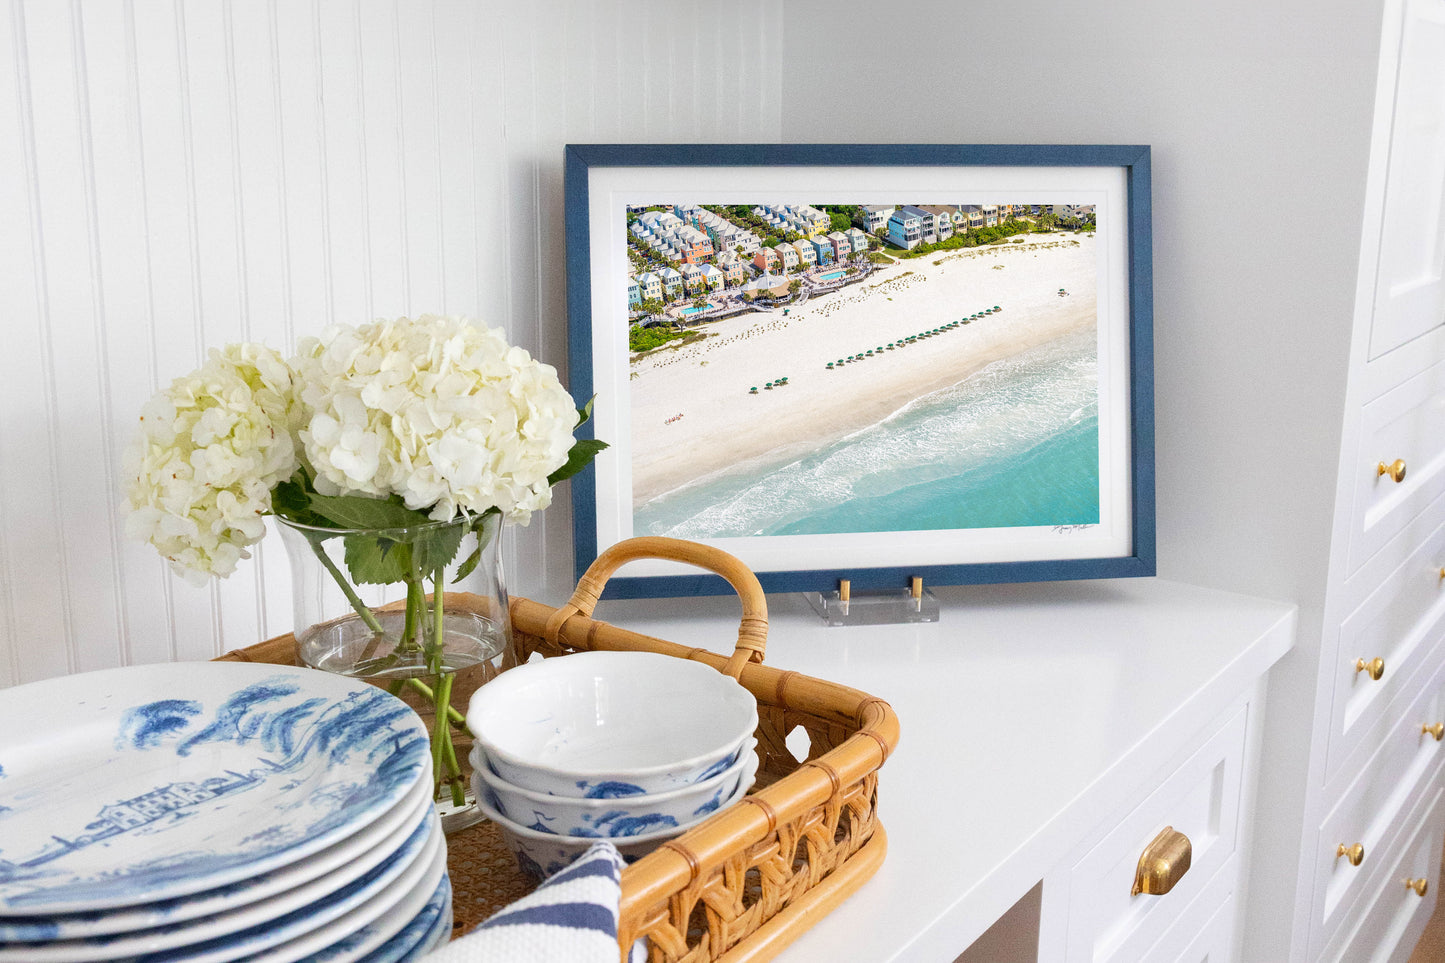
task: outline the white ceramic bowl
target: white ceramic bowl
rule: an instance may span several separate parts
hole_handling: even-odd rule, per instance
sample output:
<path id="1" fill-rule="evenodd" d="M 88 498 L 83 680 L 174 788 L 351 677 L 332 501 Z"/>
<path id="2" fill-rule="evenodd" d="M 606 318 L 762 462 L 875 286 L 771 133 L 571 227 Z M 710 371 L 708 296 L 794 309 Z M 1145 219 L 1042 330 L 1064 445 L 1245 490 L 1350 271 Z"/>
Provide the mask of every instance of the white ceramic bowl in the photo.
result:
<path id="1" fill-rule="evenodd" d="M 710 779 L 663 793 L 596 798 L 566 797 L 515 787 L 491 771 L 474 747 L 470 761 L 474 771 L 489 793 L 488 802 L 515 823 L 537 830 L 578 837 L 627 837 L 666 828 L 685 827 L 711 814 L 742 785 L 745 790 L 751 787 L 758 767 L 755 738 L 749 738 L 735 764 Z"/>
<path id="2" fill-rule="evenodd" d="M 537 883 L 564 868 L 586 852 L 599 838 L 558 835 L 540 831 L 517 824 L 500 813 L 488 797 L 488 790 L 475 771 L 471 780 L 478 808 L 497 825 L 508 847 L 513 853 L 523 873 Z M 691 826 L 677 826 L 633 836 L 609 839 L 629 864 L 649 853 L 662 843 L 683 834 Z M 747 793 L 747 787 L 740 785 L 733 795 L 724 801 L 719 809 L 725 808 L 739 801 Z"/>
<path id="3" fill-rule="evenodd" d="M 511 785 L 540 792 L 573 797 L 666 792 L 710 778 L 731 765 L 757 725 L 756 699 L 744 687 L 707 664 L 655 653 L 602 651 L 581 653 L 531 662 L 509 670 L 477 689 L 470 701 L 466 723 L 492 770 Z"/>

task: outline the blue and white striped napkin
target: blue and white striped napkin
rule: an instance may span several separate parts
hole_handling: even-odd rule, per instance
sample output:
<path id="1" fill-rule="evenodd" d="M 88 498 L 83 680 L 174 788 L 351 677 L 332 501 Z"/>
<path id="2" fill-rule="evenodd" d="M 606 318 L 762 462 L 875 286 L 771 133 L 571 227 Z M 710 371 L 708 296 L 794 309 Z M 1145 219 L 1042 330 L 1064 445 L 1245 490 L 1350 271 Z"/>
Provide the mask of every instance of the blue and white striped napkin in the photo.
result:
<path id="1" fill-rule="evenodd" d="M 617 937 L 621 873 L 624 863 L 614 844 L 600 839 L 580 858 L 542 883 L 535 891 L 498 911 L 468 934 L 425 956 L 425 963 L 618 963 L 619 957 Z M 644 941 L 639 940 L 629 957 L 636 959 Z"/>

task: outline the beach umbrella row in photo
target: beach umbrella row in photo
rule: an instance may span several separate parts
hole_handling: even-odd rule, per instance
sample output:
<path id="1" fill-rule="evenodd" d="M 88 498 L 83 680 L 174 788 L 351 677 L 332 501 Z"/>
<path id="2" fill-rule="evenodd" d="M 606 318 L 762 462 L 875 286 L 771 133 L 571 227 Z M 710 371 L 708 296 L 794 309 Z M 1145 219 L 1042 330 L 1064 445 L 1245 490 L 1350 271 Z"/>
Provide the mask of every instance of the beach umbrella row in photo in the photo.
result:
<path id="1" fill-rule="evenodd" d="M 1002 311 L 1000 306 L 996 305 L 967 317 L 893 342 L 833 361 L 827 362 L 825 366 L 826 370 L 834 370 L 846 365 L 884 354 L 886 351 L 895 350 L 941 334 Z"/>
<path id="2" fill-rule="evenodd" d="M 789 383 L 789 378 L 785 376 L 766 382 L 763 386 L 765 390 L 769 390 L 783 386 Z M 749 394 L 757 394 L 759 390 L 755 385 L 749 389 Z"/>

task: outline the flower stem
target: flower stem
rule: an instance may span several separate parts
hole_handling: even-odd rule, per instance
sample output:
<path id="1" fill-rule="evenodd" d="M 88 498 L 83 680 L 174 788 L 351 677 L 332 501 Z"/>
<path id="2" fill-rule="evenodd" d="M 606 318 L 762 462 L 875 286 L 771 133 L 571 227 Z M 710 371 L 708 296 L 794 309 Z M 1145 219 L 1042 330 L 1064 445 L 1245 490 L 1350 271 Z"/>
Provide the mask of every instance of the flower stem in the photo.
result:
<path id="1" fill-rule="evenodd" d="M 446 723 L 454 674 L 446 672 L 438 678 L 435 690 L 434 708 L 435 714 L 432 742 L 433 767 L 438 790 L 443 782 L 449 785 L 454 805 L 461 806 L 466 799 L 460 775 L 460 768 L 450 734 L 450 729 Z"/>
<path id="2" fill-rule="evenodd" d="M 379 635 L 384 635 L 384 629 L 371 611 L 356 593 L 344 575 L 326 553 L 318 540 L 307 537 L 314 553 L 342 590 L 352 607 L 372 631 Z"/>
<path id="3" fill-rule="evenodd" d="M 433 585 L 433 597 L 432 606 L 434 623 L 433 628 L 434 640 L 439 653 L 443 653 L 445 648 L 444 623 L 444 593 L 443 570 L 439 568 L 434 574 Z"/>
<path id="4" fill-rule="evenodd" d="M 409 677 L 392 683 L 399 691 L 402 685 L 410 687 L 417 691 L 423 698 L 434 705 L 436 704 L 436 697 L 432 688 L 418 678 L 414 677 Z M 465 728 L 465 716 L 459 711 L 448 704 L 446 708 L 446 713 L 448 721 L 459 729 Z"/>

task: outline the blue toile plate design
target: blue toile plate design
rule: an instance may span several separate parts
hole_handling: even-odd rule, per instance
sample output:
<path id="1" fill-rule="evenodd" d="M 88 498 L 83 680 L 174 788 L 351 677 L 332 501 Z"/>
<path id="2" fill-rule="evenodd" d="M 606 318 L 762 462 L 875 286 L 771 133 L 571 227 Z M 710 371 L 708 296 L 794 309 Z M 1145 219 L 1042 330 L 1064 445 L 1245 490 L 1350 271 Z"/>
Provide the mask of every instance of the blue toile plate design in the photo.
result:
<path id="1" fill-rule="evenodd" d="M 152 960 L 180 958 L 197 963 L 222 963 L 286 941 L 349 914 L 389 886 L 417 863 L 428 864 L 442 844 L 435 814 L 428 811 L 425 821 L 415 827 L 405 841 L 357 878 L 345 884 L 334 884 L 324 877 L 282 895 L 286 898 L 248 905 L 215 916 L 136 932 L 83 939 L 25 944 L 12 948 L 0 946 L 0 961 L 18 963 L 88 963 L 121 959 Z"/>
<path id="2" fill-rule="evenodd" d="M 449 875 L 444 875 L 422 910 L 398 932 L 380 946 L 356 960 L 352 963 L 403 963 L 420 958 L 449 940 L 453 923 L 452 908 L 452 893 Z M 333 954 L 325 951 L 312 957 L 309 963 L 342 963 L 347 952 L 338 945 Z M 358 944 L 366 941 L 364 934 L 358 934 L 356 940 Z"/>
<path id="3" fill-rule="evenodd" d="M 0 948 L 9 943 L 42 943 L 128 933 L 188 922 L 206 926 L 212 917 L 240 908 L 264 911 L 276 916 L 292 905 L 300 893 L 335 890 L 354 880 L 390 855 L 434 812 L 430 781 L 419 782 L 400 802 L 371 825 L 317 853 L 259 876 L 186 896 L 104 912 L 0 918 Z"/>
<path id="4" fill-rule="evenodd" d="M 9 689 L 0 703 L 0 916 L 84 913 L 181 897 L 258 876 L 312 855 L 372 824 L 431 774 L 427 733 L 420 719 L 401 701 L 368 684 L 315 670 L 261 664 L 205 662 L 136 666 L 63 677 Z"/>
<path id="5" fill-rule="evenodd" d="M 390 886 L 385 888 L 348 915 L 290 941 L 241 958 L 246 963 L 292 963 L 301 959 L 309 963 L 357 963 L 396 935 L 426 906 L 446 877 L 446 847 L 439 830 L 436 835 L 439 846 L 428 863 L 425 858 L 411 867 Z M 183 955 L 146 959 L 142 963 L 167 963 L 171 960 L 191 962 L 191 956 Z"/>

